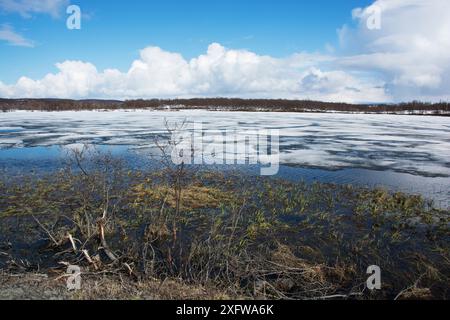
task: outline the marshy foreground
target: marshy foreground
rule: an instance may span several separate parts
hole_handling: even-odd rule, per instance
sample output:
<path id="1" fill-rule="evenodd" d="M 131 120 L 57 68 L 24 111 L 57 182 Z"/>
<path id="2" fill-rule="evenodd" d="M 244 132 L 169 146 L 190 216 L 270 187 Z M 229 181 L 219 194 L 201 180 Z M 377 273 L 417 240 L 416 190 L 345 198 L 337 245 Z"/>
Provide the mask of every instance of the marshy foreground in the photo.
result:
<path id="1" fill-rule="evenodd" d="M 66 167 L 51 174 L 1 175 L 0 186 L 0 299 L 22 298 L 27 299 L 233 299 L 447 299 L 450 291 L 450 211 L 434 208 L 433 203 L 418 196 L 353 186 L 315 183 L 295 183 L 272 178 L 251 177 L 238 172 L 205 171 L 182 166 L 151 170 L 129 170 L 117 159 L 109 155 L 96 154 L 82 159 L 78 153 Z M 382 289 L 370 291 L 366 288 L 367 268 L 372 265 L 380 266 L 382 274 Z M 67 271 L 69 264 L 81 267 L 81 290 L 67 291 Z"/>

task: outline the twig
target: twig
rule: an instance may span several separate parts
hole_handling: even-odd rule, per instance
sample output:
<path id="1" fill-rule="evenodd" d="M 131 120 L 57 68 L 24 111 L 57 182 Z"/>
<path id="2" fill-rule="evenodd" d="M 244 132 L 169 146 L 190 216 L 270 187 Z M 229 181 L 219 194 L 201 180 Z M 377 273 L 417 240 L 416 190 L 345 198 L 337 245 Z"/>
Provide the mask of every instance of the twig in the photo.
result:
<path id="1" fill-rule="evenodd" d="M 39 220 L 33 215 L 32 216 L 33 218 L 40 227 L 45 231 L 56 246 L 59 246 L 60 244 L 53 236 L 50 232 L 45 226 L 41 224 Z"/>
<path id="2" fill-rule="evenodd" d="M 98 270 L 98 266 L 97 265 L 89 255 L 88 251 L 86 250 L 82 250 L 82 252 L 86 258 L 89 263 L 93 265 L 96 270 Z"/>
<path id="3" fill-rule="evenodd" d="M 68 238 L 72 245 L 72 247 L 75 253 L 77 252 L 77 248 L 73 238 L 71 234 L 69 232 L 68 234 Z"/>

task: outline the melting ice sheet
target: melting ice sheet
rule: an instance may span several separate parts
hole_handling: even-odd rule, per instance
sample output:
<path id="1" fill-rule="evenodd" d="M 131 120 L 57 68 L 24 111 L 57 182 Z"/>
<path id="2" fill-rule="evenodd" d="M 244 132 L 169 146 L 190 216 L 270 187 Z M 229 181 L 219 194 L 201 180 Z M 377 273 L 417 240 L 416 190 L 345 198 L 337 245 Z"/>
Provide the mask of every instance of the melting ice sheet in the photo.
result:
<path id="1" fill-rule="evenodd" d="M 221 130 L 230 129 L 244 130 L 267 129 L 280 129 L 280 160 L 284 166 L 280 174 L 288 170 L 295 177 L 295 172 L 307 175 L 305 168 L 313 170 L 308 172 L 321 172 L 320 176 L 333 175 L 328 179 L 338 183 L 365 180 L 378 184 L 395 185 L 398 180 L 404 180 L 414 184 L 420 189 L 421 184 L 440 191 L 444 198 L 449 198 L 450 180 L 450 117 L 411 116 L 393 115 L 287 113 L 219 112 L 185 110 L 178 112 L 150 111 L 113 111 L 103 112 L 93 111 L 71 112 L 19 112 L 0 113 L 0 165 L 4 168 L 9 166 L 15 160 L 26 165 L 37 159 L 42 163 L 43 158 L 53 158 L 58 152 L 54 147 L 75 145 L 83 143 L 94 144 L 116 148 L 142 150 L 150 150 L 156 136 L 165 134 L 165 120 L 172 124 L 187 121 L 203 122 L 203 129 Z"/>

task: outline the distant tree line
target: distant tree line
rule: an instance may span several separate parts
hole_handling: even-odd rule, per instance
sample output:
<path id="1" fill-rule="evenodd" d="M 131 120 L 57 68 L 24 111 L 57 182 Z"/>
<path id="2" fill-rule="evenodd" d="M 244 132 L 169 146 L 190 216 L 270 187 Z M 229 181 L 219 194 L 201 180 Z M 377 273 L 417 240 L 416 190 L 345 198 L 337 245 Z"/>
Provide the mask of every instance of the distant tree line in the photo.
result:
<path id="1" fill-rule="evenodd" d="M 173 110 L 194 109 L 236 111 L 261 111 L 284 112 L 328 112 L 332 111 L 343 112 L 386 113 L 403 113 L 450 114 L 450 103 L 445 102 L 435 103 L 426 103 L 415 101 L 406 103 L 394 104 L 357 104 L 337 103 L 303 100 L 259 99 L 213 98 L 197 98 L 195 99 L 177 99 L 163 100 L 159 99 L 143 100 L 128 100 L 124 101 L 112 100 L 80 100 L 58 99 L 0 99 L 0 110 L 4 112 L 15 110 L 60 111 L 66 111 L 71 110 L 76 111 L 102 109 L 108 110 L 129 109 L 149 109 L 162 110 L 169 109 Z"/>

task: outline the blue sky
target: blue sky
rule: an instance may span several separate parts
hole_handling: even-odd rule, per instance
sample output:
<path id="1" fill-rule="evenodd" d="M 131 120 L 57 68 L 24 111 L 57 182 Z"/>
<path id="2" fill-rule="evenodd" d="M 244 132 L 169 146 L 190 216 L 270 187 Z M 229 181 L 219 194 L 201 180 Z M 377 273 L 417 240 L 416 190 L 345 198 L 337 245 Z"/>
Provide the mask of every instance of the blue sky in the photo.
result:
<path id="1" fill-rule="evenodd" d="M 226 96 L 317 99 L 329 101 L 362 102 L 385 102 L 417 99 L 431 101 L 448 100 L 450 83 L 450 0 L 317 0 L 313 1 L 291 0 L 236 0 L 218 1 L 194 0 L 190 1 L 172 0 L 161 1 L 47 0 L 0 0 L 0 97 L 121 98 L 185 97 L 198 96 Z M 66 25 L 66 9 L 69 4 L 79 5 L 83 13 L 81 30 L 67 30 Z M 379 10 L 382 27 L 376 30 L 368 30 L 365 22 L 373 17 L 374 8 Z"/>
<path id="2" fill-rule="evenodd" d="M 5 42 L 0 42 L 0 80 L 6 83 L 14 82 L 21 76 L 25 75 L 34 78 L 43 76 L 47 73 L 55 70 L 54 66 L 55 62 L 67 60 L 80 60 L 93 62 L 99 69 L 115 67 L 125 72 L 132 60 L 139 56 L 137 51 L 149 45 L 156 45 L 166 50 L 178 52 L 188 59 L 203 53 L 211 42 L 218 42 L 228 47 L 245 48 L 258 53 L 280 57 L 302 51 L 324 51 L 327 43 L 336 47 L 337 39 L 337 30 L 345 23 L 351 23 L 351 12 L 353 8 L 367 5 L 371 1 L 353 0 L 338 1 L 330 0 L 302 1 L 296 0 L 229 0 L 225 1 L 195 0 L 191 1 L 181 0 L 152 1 L 144 0 L 116 1 L 93 0 L 70 1 L 80 6 L 84 16 L 81 30 L 68 30 L 65 25 L 67 15 L 62 10 L 58 18 L 47 14 L 36 14 L 31 17 L 25 18 L 18 13 L 9 13 L 3 12 L 0 16 L 0 24 L 8 24 L 14 27 L 15 31 L 34 42 L 34 48 L 12 46 Z"/>

